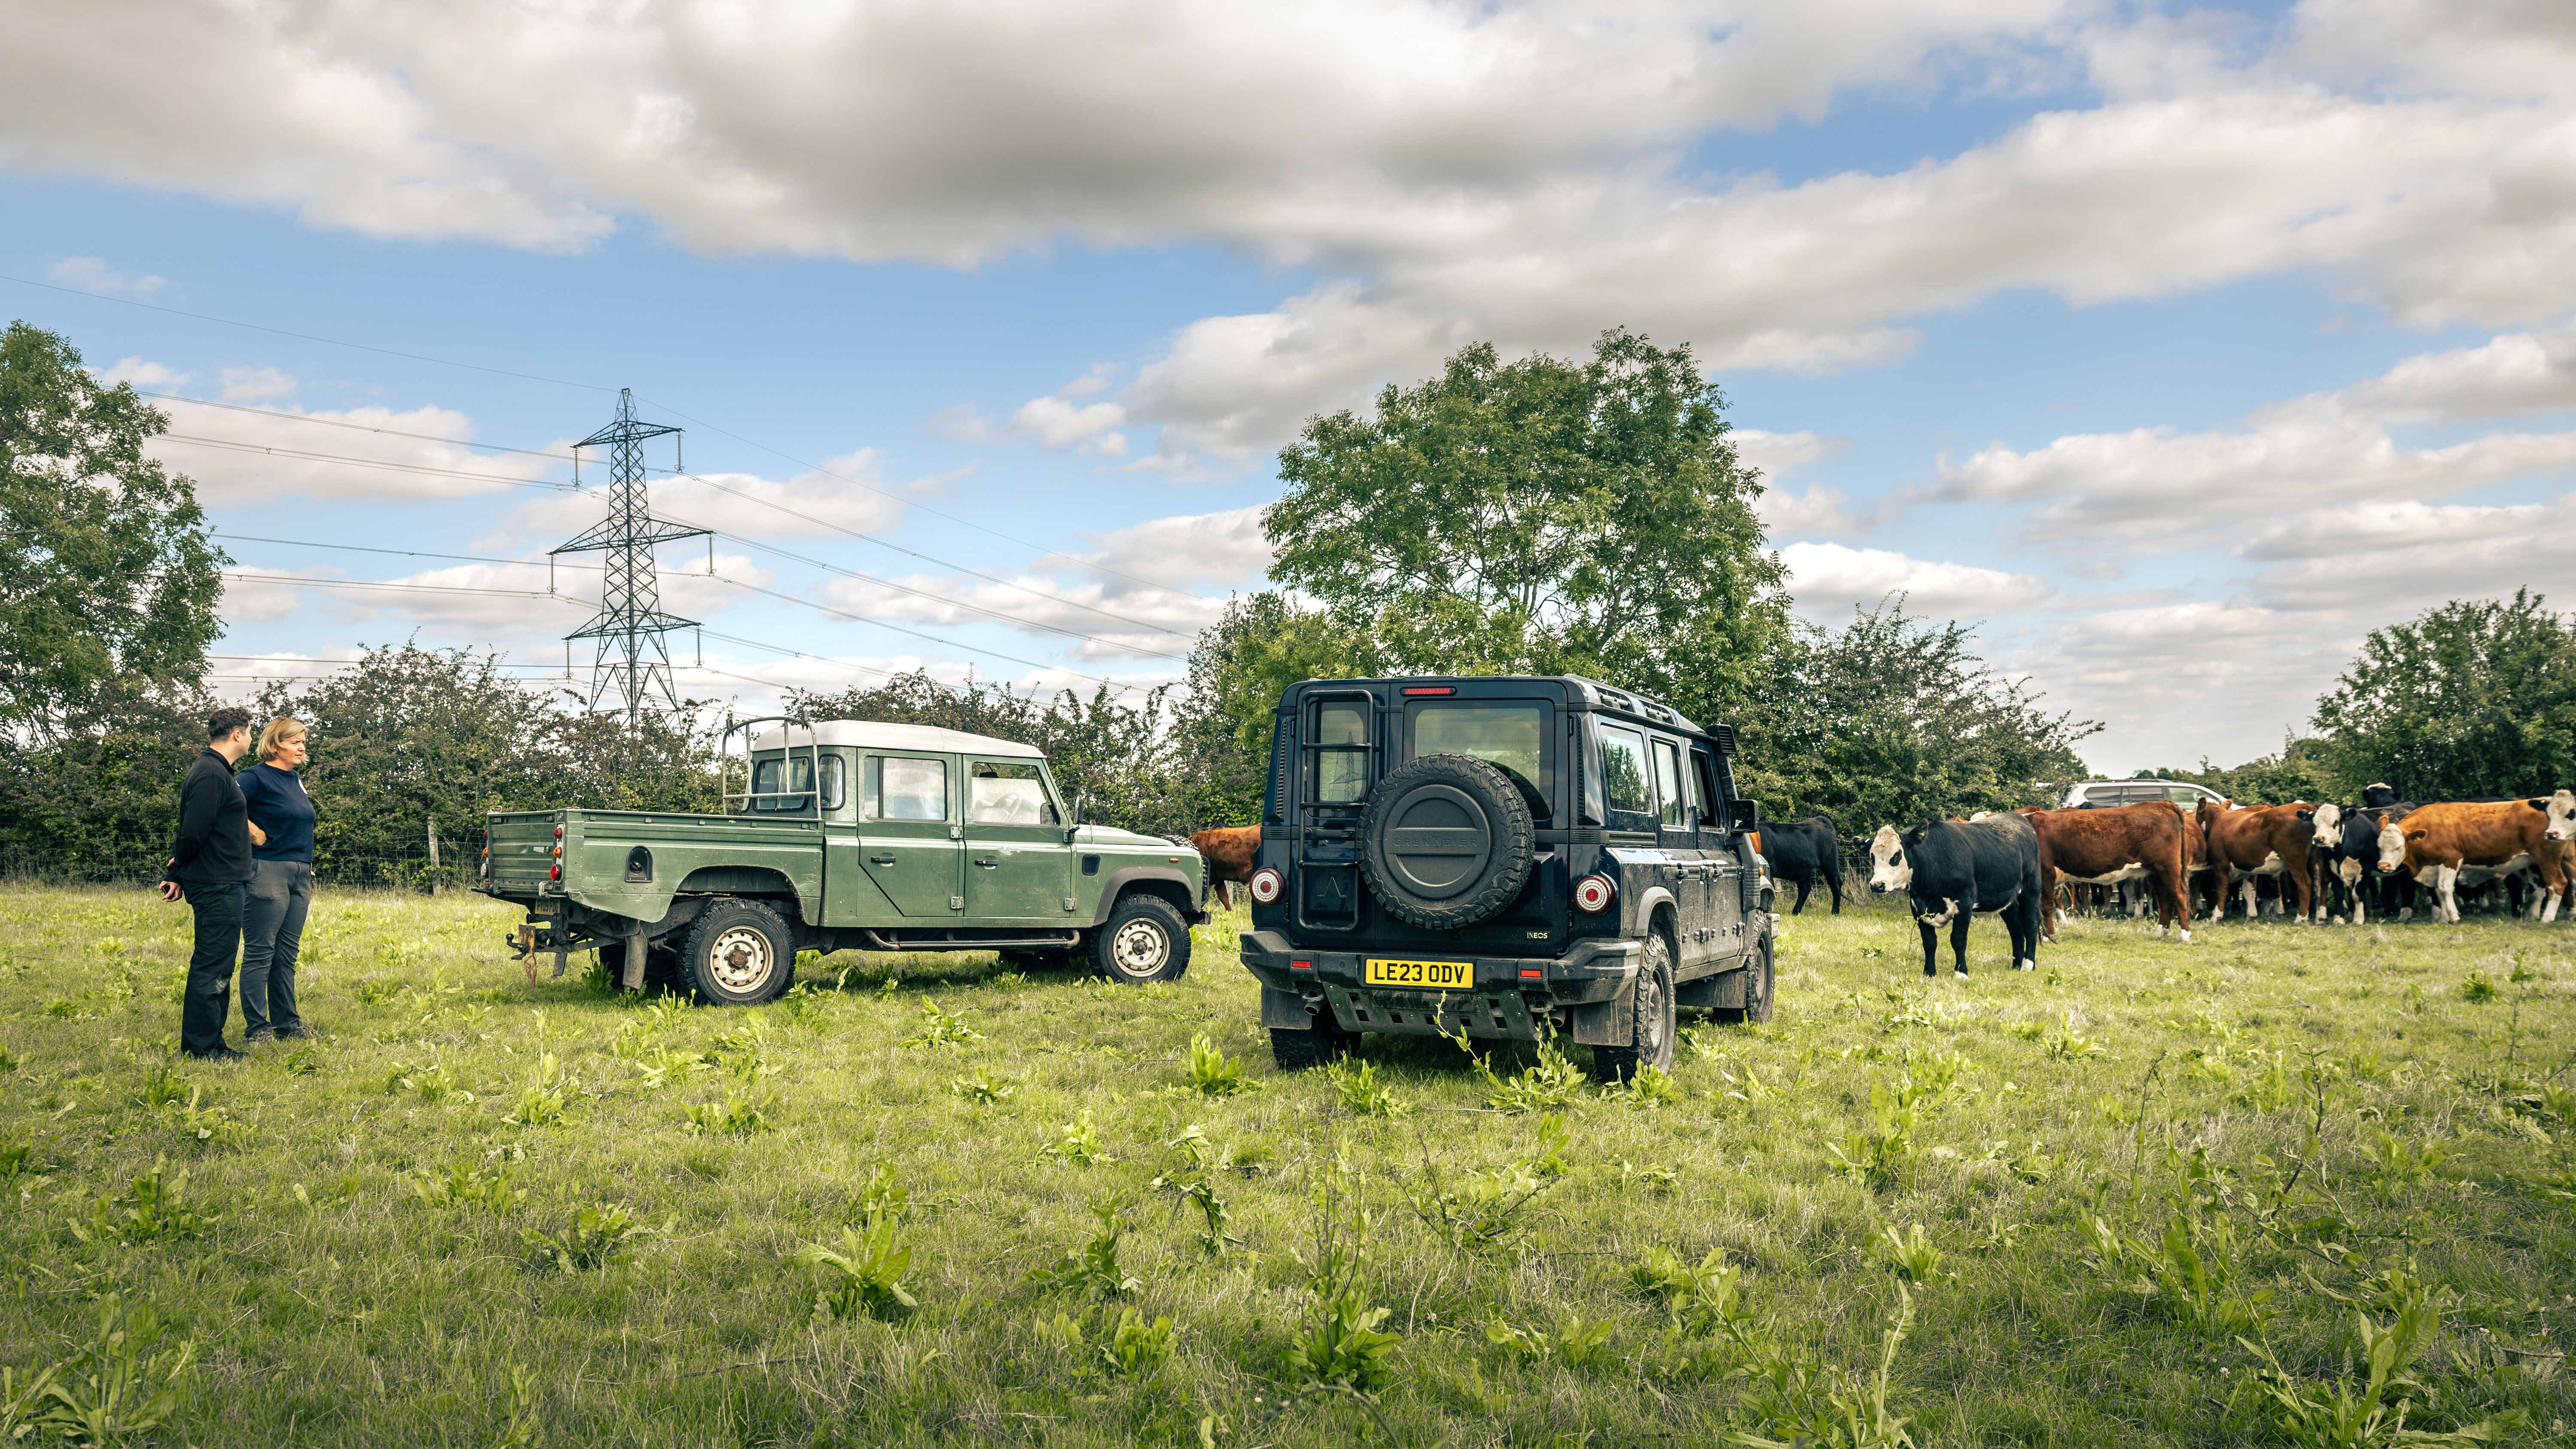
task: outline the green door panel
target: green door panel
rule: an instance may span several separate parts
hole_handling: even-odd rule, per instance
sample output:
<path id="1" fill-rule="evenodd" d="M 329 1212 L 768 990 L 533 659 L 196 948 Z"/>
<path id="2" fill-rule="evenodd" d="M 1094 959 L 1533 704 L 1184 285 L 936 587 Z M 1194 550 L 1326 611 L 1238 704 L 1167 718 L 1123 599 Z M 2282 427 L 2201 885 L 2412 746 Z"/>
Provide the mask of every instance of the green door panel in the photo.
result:
<path id="1" fill-rule="evenodd" d="M 864 842 L 855 832 L 843 826 L 830 832 L 825 847 L 824 925 L 836 927 L 874 927 L 900 924 L 901 915 L 883 886 L 875 880 L 865 860 Z"/>
<path id="2" fill-rule="evenodd" d="M 859 866 L 906 920 L 954 920 L 964 915 L 965 842 L 957 819 L 960 790 L 955 756 L 873 751 L 863 758 Z"/>
<path id="3" fill-rule="evenodd" d="M 1050 783 L 1034 760 L 970 757 L 966 758 L 966 916 L 979 919 L 1060 921 L 1070 917 L 1072 850 L 1067 846 Z"/>

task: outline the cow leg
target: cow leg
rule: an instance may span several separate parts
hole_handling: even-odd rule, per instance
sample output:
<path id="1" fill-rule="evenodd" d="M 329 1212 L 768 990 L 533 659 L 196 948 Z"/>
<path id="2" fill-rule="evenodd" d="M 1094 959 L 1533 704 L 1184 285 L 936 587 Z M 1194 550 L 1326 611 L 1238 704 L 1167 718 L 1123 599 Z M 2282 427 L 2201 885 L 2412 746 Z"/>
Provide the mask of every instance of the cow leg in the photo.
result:
<path id="1" fill-rule="evenodd" d="M 2461 918 L 2457 902 L 2456 880 L 2460 870 L 2455 866 L 2436 864 L 2433 893 L 2435 898 L 2434 911 L 2437 923 L 2458 924 Z"/>
<path id="2" fill-rule="evenodd" d="M 2249 876 L 2241 883 L 2241 892 L 2244 904 L 2244 915 L 2250 921 L 2259 920 L 2259 899 L 2255 877 Z"/>
<path id="3" fill-rule="evenodd" d="M 1791 913 L 1793 917 L 1802 913 L 1810 892 L 1812 882 L 1810 877 L 1801 877 L 1796 881 L 1797 889 L 1797 896 Z"/>
<path id="4" fill-rule="evenodd" d="M 1838 917 L 1842 908 L 1843 899 L 1840 864 L 1838 859 L 1829 864 L 1825 878 L 1832 906 L 1832 913 Z"/>
<path id="5" fill-rule="evenodd" d="M 2036 956 L 2042 933 L 2040 929 L 2044 916 L 2036 900 L 2026 895 L 2016 905 L 2008 920 L 2012 937 L 2017 969 L 2027 971 L 2035 969 Z"/>
<path id="6" fill-rule="evenodd" d="M 1938 932 L 1935 927 L 1927 923 L 1918 915 L 1917 923 L 1921 938 L 1924 958 L 1923 973 L 1928 979 L 1937 977 Z"/>
<path id="7" fill-rule="evenodd" d="M 1220 879 L 1212 883 L 1212 887 L 1222 910 L 1229 913 L 1233 910 L 1232 881 Z"/>
<path id="8" fill-rule="evenodd" d="M 2294 920 L 2301 926 L 2311 925 L 2314 905 L 2308 868 L 2303 863 L 2293 868 L 2284 870 L 2280 876 L 2283 911 L 2287 914 L 2292 914 L 2295 894 Z"/>
<path id="9" fill-rule="evenodd" d="M 1966 946 L 1974 914 L 1973 906 L 1962 901 L 1952 925 L 1952 944 L 1954 955 L 1956 976 L 1963 977 L 1968 975 L 1966 964 Z"/>

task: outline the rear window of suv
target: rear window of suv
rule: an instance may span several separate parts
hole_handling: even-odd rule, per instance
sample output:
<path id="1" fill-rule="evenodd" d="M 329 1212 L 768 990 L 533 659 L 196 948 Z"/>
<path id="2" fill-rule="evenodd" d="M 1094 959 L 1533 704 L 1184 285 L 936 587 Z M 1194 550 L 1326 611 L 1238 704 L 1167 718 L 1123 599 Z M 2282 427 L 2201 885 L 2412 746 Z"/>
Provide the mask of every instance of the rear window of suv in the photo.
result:
<path id="1" fill-rule="evenodd" d="M 1407 759 L 1445 753 L 1466 755 L 1498 766 L 1518 784 L 1535 817 L 1545 818 L 1551 813 L 1552 777 L 1548 706 L 1538 702 L 1469 700 L 1414 704 L 1408 722 Z"/>

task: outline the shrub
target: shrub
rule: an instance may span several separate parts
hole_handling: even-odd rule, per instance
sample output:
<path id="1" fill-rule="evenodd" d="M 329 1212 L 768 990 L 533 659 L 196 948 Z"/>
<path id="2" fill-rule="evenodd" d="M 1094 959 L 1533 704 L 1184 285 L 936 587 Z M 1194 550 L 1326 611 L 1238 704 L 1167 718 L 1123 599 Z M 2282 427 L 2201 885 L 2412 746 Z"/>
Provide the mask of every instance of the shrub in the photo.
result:
<path id="1" fill-rule="evenodd" d="M 910 1249 L 897 1245 L 892 1217 L 870 1219 L 863 1230 L 844 1227 L 842 1251 L 811 1244 L 801 1247 L 794 1257 L 799 1264 L 829 1268 L 836 1276 L 832 1284 L 814 1299 L 815 1320 L 848 1318 L 861 1313 L 880 1319 L 898 1318 L 917 1310 L 918 1303 L 899 1280 L 910 1262 Z"/>

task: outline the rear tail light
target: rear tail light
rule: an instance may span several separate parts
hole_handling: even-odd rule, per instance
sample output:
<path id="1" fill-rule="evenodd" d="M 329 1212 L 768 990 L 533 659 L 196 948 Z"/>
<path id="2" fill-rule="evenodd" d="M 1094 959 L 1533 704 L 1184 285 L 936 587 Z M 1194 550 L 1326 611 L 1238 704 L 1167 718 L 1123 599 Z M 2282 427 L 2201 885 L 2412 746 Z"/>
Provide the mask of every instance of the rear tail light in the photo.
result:
<path id="1" fill-rule="evenodd" d="M 558 860 L 550 869 L 550 880 L 560 880 L 562 875 L 560 862 Z"/>
<path id="2" fill-rule="evenodd" d="M 559 841 L 564 837 L 564 827 L 560 824 L 553 826 L 553 838 Z"/>
<path id="3" fill-rule="evenodd" d="M 1597 874 L 1583 878 L 1574 887 L 1573 900 L 1577 908 L 1587 913 L 1597 914 L 1608 908 L 1614 899 L 1615 892 L 1612 883 L 1605 877 Z"/>
<path id="4" fill-rule="evenodd" d="M 1264 905 L 1275 903 L 1284 892 L 1284 877 L 1278 869 L 1266 867 L 1253 873 L 1248 882 L 1248 890 L 1253 900 Z"/>

